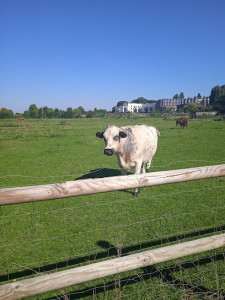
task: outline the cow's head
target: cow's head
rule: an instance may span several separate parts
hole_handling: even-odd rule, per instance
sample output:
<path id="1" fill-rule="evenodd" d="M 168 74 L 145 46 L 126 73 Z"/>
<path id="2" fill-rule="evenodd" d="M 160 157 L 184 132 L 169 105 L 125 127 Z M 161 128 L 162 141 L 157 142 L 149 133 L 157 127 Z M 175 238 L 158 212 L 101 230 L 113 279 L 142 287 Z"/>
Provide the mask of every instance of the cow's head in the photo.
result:
<path id="1" fill-rule="evenodd" d="M 104 138 L 105 144 L 104 154 L 110 156 L 117 152 L 119 152 L 118 151 L 120 147 L 120 140 L 127 137 L 127 134 L 115 125 L 108 125 L 105 130 L 104 132 L 97 132 L 96 135 L 99 138 Z"/>

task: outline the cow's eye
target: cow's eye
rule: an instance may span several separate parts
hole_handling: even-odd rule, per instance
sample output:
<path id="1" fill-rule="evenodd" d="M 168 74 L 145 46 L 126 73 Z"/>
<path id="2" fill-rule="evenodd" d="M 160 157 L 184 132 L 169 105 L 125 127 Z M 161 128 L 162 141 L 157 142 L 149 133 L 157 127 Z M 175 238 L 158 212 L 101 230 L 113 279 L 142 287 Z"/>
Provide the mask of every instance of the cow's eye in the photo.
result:
<path id="1" fill-rule="evenodd" d="M 119 140 L 119 136 L 118 135 L 114 137 L 113 140 L 118 141 Z"/>

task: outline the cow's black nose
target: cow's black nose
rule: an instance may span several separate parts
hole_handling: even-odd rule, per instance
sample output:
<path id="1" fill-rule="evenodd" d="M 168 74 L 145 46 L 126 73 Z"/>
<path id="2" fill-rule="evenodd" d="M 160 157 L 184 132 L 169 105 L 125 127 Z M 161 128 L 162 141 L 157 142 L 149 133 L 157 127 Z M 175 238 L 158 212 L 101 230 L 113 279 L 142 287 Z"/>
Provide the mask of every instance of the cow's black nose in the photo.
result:
<path id="1" fill-rule="evenodd" d="M 109 155 L 110 156 L 114 154 L 114 153 L 113 149 L 104 149 L 104 153 L 105 155 Z"/>

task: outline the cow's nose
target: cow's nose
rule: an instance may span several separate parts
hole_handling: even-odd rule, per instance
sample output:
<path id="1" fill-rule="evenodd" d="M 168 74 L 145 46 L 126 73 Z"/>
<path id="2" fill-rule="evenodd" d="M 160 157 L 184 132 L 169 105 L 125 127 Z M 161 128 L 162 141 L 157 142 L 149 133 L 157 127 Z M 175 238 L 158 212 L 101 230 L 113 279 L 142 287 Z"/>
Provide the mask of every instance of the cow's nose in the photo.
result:
<path id="1" fill-rule="evenodd" d="M 110 156 L 114 154 L 114 153 L 113 149 L 104 149 L 104 153 L 105 155 L 109 155 Z"/>

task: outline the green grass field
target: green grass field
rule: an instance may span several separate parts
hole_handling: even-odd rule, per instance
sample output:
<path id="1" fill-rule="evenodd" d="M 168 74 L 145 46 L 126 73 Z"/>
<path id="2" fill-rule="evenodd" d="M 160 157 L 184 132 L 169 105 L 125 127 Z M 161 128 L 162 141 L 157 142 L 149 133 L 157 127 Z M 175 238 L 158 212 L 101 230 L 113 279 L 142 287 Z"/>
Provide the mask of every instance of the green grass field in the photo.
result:
<path id="1" fill-rule="evenodd" d="M 146 250 L 170 244 L 224 232 L 225 228 L 225 177 L 198 181 L 167 185 L 141 189 L 141 197 L 135 198 L 132 190 L 122 191 L 72 198 L 0 207 L 0 283 L 18 280 L 40 273 L 52 272 L 97 261 Z M 0 188 L 54 183 L 89 178 L 120 175 L 116 157 L 108 157 L 103 154 L 104 142 L 95 137 L 95 133 L 104 129 L 107 124 L 115 124 L 119 126 L 135 124 L 151 124 L 157 127 L 161 133 L 156 154 L 152 161 L 151 172 L 220 164 L 225 164 L 225 122 L 212 119 L 201 119 L 190 120 L 188 128 L 182 129 L 175 126 L 175 119 L 149 118 L 136 119 L 104 119 L 44 120 L 40 123 L 36 120 L 25 120 L 22 124 L 15 120 L 0 120 Z M 142 269 L 117 275 L 33 297 L 33 299 L 166 299 L 223 299 L 225 292 L 225 283 L 224 248 Z"/>

